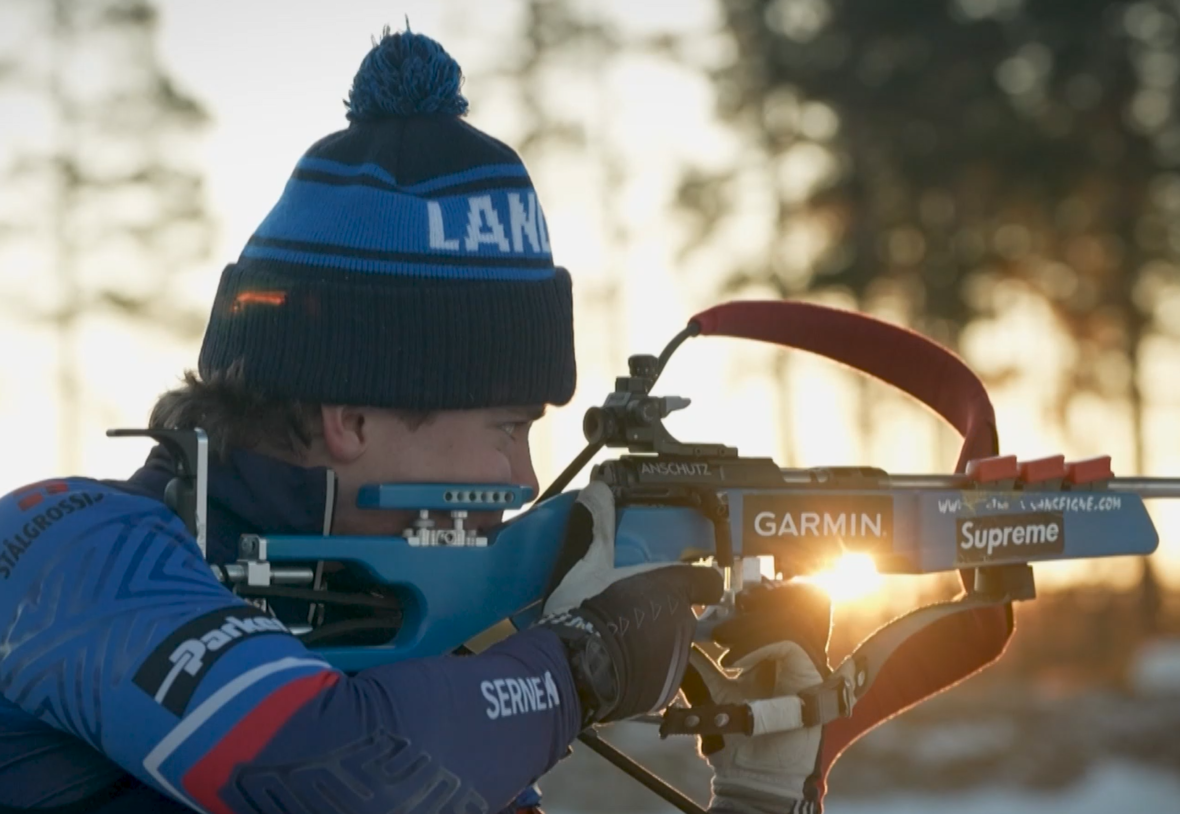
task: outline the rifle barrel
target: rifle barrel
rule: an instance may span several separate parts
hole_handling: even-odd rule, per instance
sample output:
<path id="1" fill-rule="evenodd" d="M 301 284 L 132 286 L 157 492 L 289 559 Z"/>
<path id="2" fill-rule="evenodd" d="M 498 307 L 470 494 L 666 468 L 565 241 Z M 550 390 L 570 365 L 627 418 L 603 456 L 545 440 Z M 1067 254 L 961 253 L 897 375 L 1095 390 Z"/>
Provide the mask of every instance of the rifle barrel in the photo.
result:
<path id="1" fill-rule="evenodd" d="M 1180 478 L 1146 477 L 1124 477 L 1122 478 L 1115 478 L 1107 482 L 1107 487 L 1110 491 L 1135 493 L 1144 498 L 1171 498 L 1180 497 Z"/>
<path id="2" fill-rule="evenodd" d="M 1136 494 L 1143 498 L 1180 498 L 1180 478 L 1152 477 L 1115 477 L 1102 482 L 1101 488 L 1113 492 Z M 880 482 L 881 488 L 896 489 L 916 489 L 949 490 L 974 488 L 975 483 L 963 474 L 940 475 L 930 474 L 902 474 L 889 476 Z M 816 470 L 796 469 L 781 469 L 783 480 L 788 485 L 814 485 L 817 481 Z M 821 474 L 820 483 L 824 482 Z"/>

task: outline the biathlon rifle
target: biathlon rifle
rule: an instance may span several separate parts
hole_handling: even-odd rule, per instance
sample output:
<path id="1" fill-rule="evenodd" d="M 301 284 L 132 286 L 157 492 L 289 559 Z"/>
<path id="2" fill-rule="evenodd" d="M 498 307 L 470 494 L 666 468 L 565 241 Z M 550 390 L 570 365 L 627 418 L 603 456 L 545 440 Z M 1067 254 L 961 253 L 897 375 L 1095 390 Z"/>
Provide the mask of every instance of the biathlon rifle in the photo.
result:
<path id="1" fill-rule="evenodd" d="M 487 632 L 522 630 L 537 620 L 546 590 L 581 554 L 561 550 L 566 521 L 577 491 L 563 489 L 603 447 L 629 452 L 593 466 L 590 476 L 611 486 L 617 505 L 616 564 L 704 562 L 724 569 L 726 588 L 723 602 L 700 615 L 697 639 L 705 642 L 713 625 L 740 612 L 751 579 L 759 579 L 765 557 L 783 579 L 818 572 L 848 551 L 870 555 L 881 575 L 961 572 L 968 592 L 962 599 L 920 608 L 875 633 L 823 684 L 794 698 L 808 727 L 848 715 L 890 654 L 911 635 L 947 615 L 1036 597 L 1032 563 L 1154 553 L 1159 538 L 1143 499 L 1180 496 L 1180 479 L 1113 477 L 1109 455 L 1066 463 L 1063 455 L 1027 460 L 1000 453 L 994 410 L 982 383 L 955 354 L 912 331 L 858 313 L 791 301 L 736 301 L 696 314 L 658 357 L 636 354 L 603 403 L 586 411 L 583 426 L 587 446 L 537 500 L 520 484 L 452 483 L 378 483 L 360 489 L 359 508 L 416 512 L 417 520 L 399 537 L 243 535 L 237 563 L 212 567 L 228 588 L 256 603 L 283 596 L 325 605 L 358 601 L 324 588 L 324 566 L 344 567 L 365 585 L 364 603 L 381 594 L 386 624 L 397 628 L 385 643 L 356 646 L 333 644 L 324 625 L 290 627 L 331 664 L 348 673 L 403 660 L 466 651 Z M 963 442 L 954 474 L 890 474 L 873 466 L 783 469 L 771 459 L 743 457 L 724 443 L 684 443 L 672 436 L 662 421 L 690 401 L 652 392 L 671 355 L 687 340 L 698 335 L 749 339 L 818 354 L 894 386 L 924 404 L 961 434 Z M 204 550 L 207 442 L 203 431 L 110 430 L 108 436 L 148 435 L 168 446 L 179 465 L 167 497 Z M 705 709 L 675 705 L 648 720 L 659 723 L 661 736 L 764 731 L 773 711 L 762 705 Z M 685 812 L 702 809 L 589 730 L 580 739 Z M 492 529 L 465 528 L 468 513 L 523 509 L 528 509 Z M 450 515 L 448 527 L 435 527 L 438 513 Z"/>

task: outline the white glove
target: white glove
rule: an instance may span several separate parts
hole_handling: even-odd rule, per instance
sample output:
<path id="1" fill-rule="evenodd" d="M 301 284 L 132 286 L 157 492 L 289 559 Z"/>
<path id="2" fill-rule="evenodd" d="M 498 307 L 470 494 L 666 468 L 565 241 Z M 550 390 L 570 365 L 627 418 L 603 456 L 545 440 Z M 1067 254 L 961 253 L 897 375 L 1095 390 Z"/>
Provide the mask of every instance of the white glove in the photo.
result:
<path id="1" fill-rule="evenodd" d="M 703 736 L 699 742 L 702 756 L 713 769 L 711 812 L 718 814 L 752 814 L 817 811 L 820 803 L 818 787 L 822 726 L 803 726 L 803 703 L 798 693 L 821 684 L 829 673 L 826 653 L 830 631 L 830 600 L 817 587 L 795 584 L 757 587 L 748 596 L 747 610 L 716 628 L 713 639 L 731 649 L 722 662 L 726 668 L 741 670 L 736 678 L 728 678 L 710 658 L 695 647 L 689 662 L 711 697 L 706 703 L 750 706 L 754 725 L 752 735 L 735 734 Z M 689 694 L 694 707 L 703 702 Z"/>
<path id="2" fill-rule="evenodd" d="M 571 512 L 567 537 L 590 537 L 586 553 L 566 574 L 544 603 L 542 615 L 548 616 L 572 609 L 588 598 L 598 595 L 615 582 L 638 574 L 672 566 L 668 563 L 644 563 L 622 568 L 615 568 L 616 511 L 613 494 L 608 486 L 600 481 L 593 481 L 580 491 Z M 681 568 L 692 567 L 687 565 L 674 565 Z"/>
<path id="3" fill-rule="evenodd" d="M 790 641 L 759 649 L 734 663 L 742 672 L 737 679 L 727 679 L 708 658 L 696 648 L 690 656 L 690 664 L 700 675 L 716 704 L 750 704 L 757 720 L 764 720 L 766 709 L 758 710 L 758 699 L 777 698 L 772 715 L 781 727 L 798 727 L 793 729 L 762 734 L 715 736 L 724 743 L 720 750 L 705 754 L 702 740 L 702 755 L 713 770 L 711 812 L 726 813 L 809 811 L 801 806 L 807 799 L 806 788 L 808 778 L 816 772 L 821 742 L 822 726 L 802 728 L 802 705 L 791 705 L 789 697 L 822 682 L 822 676 L 802 648 Z"/>

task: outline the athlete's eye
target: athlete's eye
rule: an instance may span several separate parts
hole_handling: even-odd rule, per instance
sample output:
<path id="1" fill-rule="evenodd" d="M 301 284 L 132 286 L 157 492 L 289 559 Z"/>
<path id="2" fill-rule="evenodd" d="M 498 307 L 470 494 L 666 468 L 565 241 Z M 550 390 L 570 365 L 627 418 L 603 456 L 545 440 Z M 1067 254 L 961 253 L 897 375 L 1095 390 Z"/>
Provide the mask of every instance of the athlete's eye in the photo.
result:
<path id="1" fill-rule="evenodd" d="M 500 428 L 507 434 L 509 438 L 515 439 L 517 432 L 522 425 L 523 427 L 523 422 L 508 422 L 500 425 Z"/>

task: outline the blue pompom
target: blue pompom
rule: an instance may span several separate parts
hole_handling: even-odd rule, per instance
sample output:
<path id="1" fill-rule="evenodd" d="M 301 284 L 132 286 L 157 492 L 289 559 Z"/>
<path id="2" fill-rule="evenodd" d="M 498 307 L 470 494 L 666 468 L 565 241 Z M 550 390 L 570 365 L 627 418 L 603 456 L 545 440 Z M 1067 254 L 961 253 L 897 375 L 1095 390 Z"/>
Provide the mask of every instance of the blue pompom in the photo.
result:
<path id="1" fill-rule="evenodd" d="M 462 116 L 468 111 L 468 100 L 459 93 L 463 78 L 460 66 L 434 39 L 410 31 L 407 23 L 407 31 L 391 34 L 388 26 L 384 28 L 382 37 L 365 57 L 355 77 L 345 105 L 348 109 L 347 118 L 351 121 L 373 121 L 395 116 L 435 113 Z"/>

